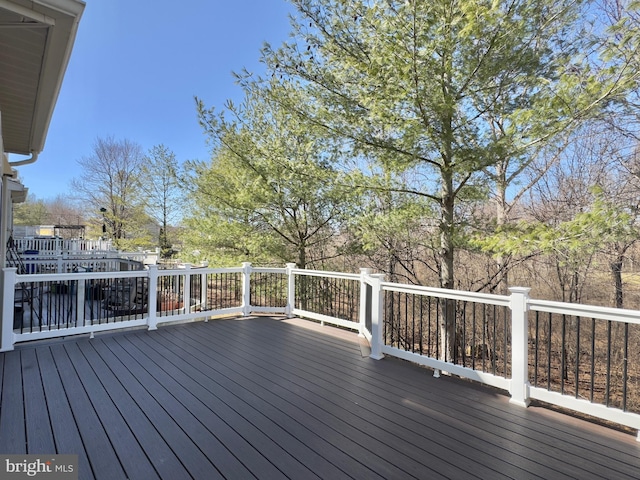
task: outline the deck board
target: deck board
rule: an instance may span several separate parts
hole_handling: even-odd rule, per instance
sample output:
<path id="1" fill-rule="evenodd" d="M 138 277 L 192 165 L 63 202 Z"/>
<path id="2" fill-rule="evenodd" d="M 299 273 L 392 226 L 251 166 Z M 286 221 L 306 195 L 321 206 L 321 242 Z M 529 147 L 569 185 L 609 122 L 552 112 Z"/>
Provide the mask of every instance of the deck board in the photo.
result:
<path id="1" fill-rule="evenodd" d="M 74 423 L 80 434 L 92 472 L 96 479 L 121 478 L 125 476 L 120 460 L 96 411 L 102 402 L 106 402 L 108 398 L 100 399 L 94 404 L 88 395 L 65 348 L 65 344 L 61 343 L 51 346 L 51 352 L 65 389 L 71 410 L 75 419 Z M 113 423 L 119 422 L 120 418 L 112 418 Z M 73 429 L 73 424 L 68 426 Z M 61 453 L 57 449 L 55 453 Z M 107 421 L 107 425 L 112 423 Z M 76 452 L 81 456 L 81 452 Z"/>
<path id="2" fill-rule="evenodd" d="M 568 442 L 564 432 L 557 429 L 564 423 L 545 422 L 541 425 L 530 421 L 530 409 L 523 409 L 507 404 L 508 398 L 503 395 L 496 395 L 497 404 L 475 401 L 473 385 L 469 385 L 468 395 L 460 397 L 458 381 L 451 383 L 447 377 L 439 379 L 425 378 L 421 381 L 435 382 L 438 387 L 426 392 L 420 388 L 414 388 L 415 376 L 411 369 L 404 368 L 404 362 L 396 361 L 365 364 L 372 366 L 396 367 L 387 376 L 376 370 L 374 378 L 383 378 L 393 391 L 402 391 L 402 398 L 418 407 L 424 428 L 436 430 L 443 435 L 450 435 L 456 429 L 460 432 L 451 437 L 454 442 L 465 442 L 470 439 L 469 450 L 480 449 L 487 455 L 496 455 L 505 461 L 510 454 L 521 468 L 527 461 L 538 473 L 547 470 L 547 475 L 552 476 L 558 472 L 570 475 L 583 475 L 595 473 L 604 477 L 611 474 L 611 468 L 608 464 L 609 458 L 606 454 L 590 451 L 593 440 L 590 435 L 585 437 L 573 437 L 572 442 Z M 367 397 L 378 396 L 380 404 L 385 412 L 402 411 L 395 406 L 398 401 L 397 396 L 387 394 L 375 387 L 368 390 Z M 621 474 L 634 476 L 633 466 L 621 464 Z M 301 338 L 296 344 L 305 352 L 309 352 L 313 347 Z M 530 444 L 522 443 L 522 428 L 528 428 L 528 438 L 536 441 Z M 425 395 L 429 395 L 429 412 L 420 408 L 420 401 L 425 399 Z M 342 392 L 352 391 L 352 385 L 343 382 L 339 387 Z M 270 344 L 275 338 L 265 338 L 265 344 Z M 306 358 L 295 357 L 300 365 Z M 539 464 L 532 463 L 529 457 L 538 459 Z M 487 388 L 479 388 L 480 393 L 486 394 Z M 409 421 L 419 423 L 421 419 L 415 418 Z M 411 429 L 411 424 L 405 424 L 404 428 Z M 449 394 L 448 385 L 452 385 L 453 389 Z M 413 390 L 417 390 L 418 395 L 412 396 Z M 492 445 L 497 448 L 485 448 Z M 363 375 L 368 374 L 361 370 Z"/>
<path id="3" fill-rule="evenodd" d="M 126 360 L 132 371 L 156 398 L 165 397 L 163 405 L 173 417 L 177 419 L 184 428 L 193 429 L 201 436 L 198 444 L 208 450 L 207 454 L 214 459 L 217 467 L 223 475 L 234 475 L 240 478 L 262 475 L 272 478 L 284 477 L 281 472 L 244 438 L 217 415 L 216 410 L 210 408 L 198 398 L 172 378 L 172 374 L 180 374 L 169 369 L 159 368 L 122 336 L 118 342 L 108 345 L 114 355 Z M 227 459 L 228 466 L 222 468 L 219 459 L 223 454 Z M 242 459 L 246 464 L 241 463 L 238 458 Z"/>
<path id="4" fill-rule="evenodd" d="M 76 427 L 73 413 L 57 369 L 50 349 L 36 349 L 40 370 L 51 426 L 56 444 L 56 449 L 45 453 L 55 451 L 61 454 L 78 454 L 79 470 L 85 473 L 85 478 L 90 480 L 94 478 L 79 431 Z"/>
<path id="5" fill-rule="evenodd" d="M 354 462 L 350 456 L 333 443 L 336 439 L 324 439 L 312 430 L 315 424 L 305 425 L 294 420 L 289 413 L 261 397 L 256 385 L 244 378 L 236 375 L 224 365 L 213 363 L 208 356 L 177 332 L 173 335 L 166 335 L 166 331 L 159 330 L 153 337 L 156 341 L 163 340 L 161 345 L 173 356 L 173 360 L 181 363 L 184 373 L 196 378 L 219 396 L 229 405 L 237 405 L 244 414 L 264 425 L 257 413 L 269 421 L 268 425 L 263 426 L 263 432 L 276 430 L 276 434 L 283 437 L 283 449 L 295 449 L 294 455 L 301 459 L 309 469 L 322 478 L 378 478 L 375 473 L 358 462 Z M 234 354 L 232 345 L 230 345 L 230 354 L 235 361 L 242 362 L 242 357 Z M 299 451 L 298 446 L 304 446 L 303 450 Z M 182 358 L 185 363 L 180 362 Z"/>
<path id="6" fill-rule="evenodd" d="M 343 388 L 339 385 L 340 373 L 345 370 L 337 363 L 325 363 L 320 370 L 311 364 L 305 369 L 300 366 L 306 361 L 313 362 L 304 358 L 289 358 L 282 347 L 282 355 L 272 362 L 254 360 L 243 373 L 235 368 L 236 373 L 247 376 L 266 391 L 284 398 L 295 396 L 295 404 L 300 404 L 302 409 L 308 410 L 323 428 L 324 435 L 335 435 L 340 431 L 349 443 L 357 444 L 360 449 L 358 457 L 370 463 L 378 463 L 378 471 L 386 478 L 417 476 L 428 474 L 457 477 L 462 475 L 479 474 L 490 475 L 495 479 L 501 478 L 500 474 L 465 458 L 452 459 L 447 462 L 437 460 L 451 457 L 451 450 L 423 436 L 415 434 L 398 423 L 394 415 L 384 418 L 390 411 L 371 412 L 367 410 L 365 396 L 344 397 Z M 261 341 L 274 342 L 267 347 L 254 347 L 249 336 L 242 343 L 241 336 L 236 334 L 233 346 L 234 351 L 242 350 L 247 355 L 254 353 L 262 360 L 267 358 L 271 347 L 278 348 L 278 339 L 266 337 Z M 208 338 L 201 336 L 203 342 L 207 341 L 214 342 L 217 347 L 221 347 L 221 338 Z M 319 377 L 327 371 L 334 373 L 327 382 Z M 195 331 L 187 332 L 194 341 L 198 338 Z M 415 442 L 421 442 L 423 447 L 417 447 Z M 400 470 L 393 468 L 394 464 L 401 466 Z"/>
<path id="7" fill-rule="evenodd" d="M 22 350 L 21 361 L 25 408 L 24 407 L 25 415 L 26 437 L 29 441 L 29 450 L 34 453 L 43 454 L 54 451 L 55 447 L 47 406 L 45 399 L 41 375 L 35 349 Z"/>
<path id="8" fill-rule="evenodd" d="M 640 468 L 640 444 L 633 436 L 539 407 L 524 409 L 510 404 L 504 393 L 452 377 L 434 378 L 430 370 L 396 359 L 372 360 L 362 353 L 357 337 L 352 333 L 303 321 L 265 318 L 231 319 L 164 327 L 152 332 L 140 330 L 23 345 L 0 356 L 0 453 L 77 453 L 80 458 L 80 478 L 188 478 L 341 479 L 409 478 L 636 479 Z"/>
<path id="9" fill-rule="evenodd" d="M 166 358 L 167 352 L 162 353 L 143 340 L 134 342 L 132 338 L 123 336 L 118 339 L 118 343 L 131 354 L 136 356 L 144 367 L 154 375 L 160 376 L 160 372 L 165 372 L 169 378 L 165 386 L 178 395 L 202 418 L 213 427 L 218 434 L 223 434 L 231 446 L 237 446 L 238 442 L 247 442 L 234 451 L 246 461 L 249 466 L 256 464 L 260 467 L 265 468 L 261 459 L 267 459 L 287 478 L 314 478 L 314 473 L 302 465 L 291 452 L 282 447 L 260 429 L 262 425 L 267 424 L 266 430 L 278 436 L 277 430 L 269 425 L 260 413 L 243 407 L 239 402 L 233 401 L 229 404 L 224 401 L 224 393 L 219 389 L 207 390 L 208 379 L 203 383 L 198 382 L 197 375 L 193 371 L 187 374 L 178 367 L 183 365 L 177 357 L 173 362 Z M 277 474 L 268 467 L 264 471 L 265 475 L 271 473 L 277 479 Z M 259 477 L 262 470 L 254 468 L 250 469 Z M 187 372 L 192 369 L 186 368 Z"/>
<path id="10" fill-rule="evenodd" d="M 116 452 L 124 470 L 133 478 L 155 478 L 158 474 L 154 465 L 163 473 L 168 475 L 185 476 L 186 471 L 177 457 L 167 446 L 162 436 L 157 432 L 156 428 L 132 399 L 127 388 L 126 380 L 116 377 L 100 359 L 90 351 L 92 345 L 85 343 L 75 343 L 65 344 L 66 350 L 78 373 L 94 406 L 111 444 Z M 149 459 L 150 452 L 154 452 L 158 461 L 152 463 Z"/>
<path id="11" fill-rule="evenodd" d="M 18 454 L 22 454 L 26 453 L 26 432 L 24 426 L 24 404 L 21 369 L 21 361 L 19 351 L 11 355 L 4 356 L 3 369 L 3 379 L 1 395 L 0 414 L 0 452 L 5 452 Z"/>
<path id="12" fill-rule="evenodd" d="M 402 455 L 410 455 L 414 461 L 421 464 L 421 474 L 434 467 L 434 474 L 447 476 L 474 475 L 495 478 L 510 478 L 508 474 L 521 474 L 520 468 L 509 469 L 507 465 L 501 465 L 499 469 L 485 467 L 481 462 L 486 461 L 488 452 L 478 452 L 471 448 L 467 456 L 458 456 L 451 453 L 459 448 L 460 439 L 450 435 L 441 437 L 438 442 L 430 438 L 428 434 L 437 417 L 427 424 L 423 421 L 423 412 L 417 413 L 401 407 L 402 400 L 390 393 L 382 395 L 391 399 L 379 398 L 376 387 L 358 378 L 350 382 L 343 381 L 340 377 L 326 372 L 340 371 L 345 367 L 324 362 L 321 369 L 313 366 L 314 359 L 288 355 L 284 352 L 278 359 L 285 376 L 279 381 L 287 384 L 290 380 L 305 391 L 301 392 L 317 411 L 324 409 L 346 424 L 358 428 L 373 438 L 385 439 L 384 451 L 378 453 L 398 461 Z M 491 462 L 495 464 L 504 463 L 504 450 Z M 309 344 L 305 347 L 306 352 L 313 351 L 313 346 Z M 304 346 L 304 339 L 300 338 L 295 340 Z M 266 337 L 267 344 L 277 339 Z M 306 381 L 311 375 L 314 381 Z M 421 448 L 415 447 L 419 443 Z"/>
<path id="13" fill-rule="evenodd" d="M 370 478 L 373 472 L 365 470 L 368 465 L 377 465 L 375 472 L 385 478 L 403 478 L 429 468 L 424 464 L 419 464 L 400 450 L 393 451 L 390 446 L 353 428 L 300 396 L 292 386 L 277 375 L 275 369 L 264 368 L 250 355 L 236 355 L 236 353 L 247 353 L 239 350 L 237 342 L 232 344 L 233 356 L 220 354 L 217 347 L 204 354 L 206 339 L 202 339 L 195 331 L 186 331 L 185 340 L 193 350 L 202 350 L 205 361 L 214 362 L 219 373 L 230 378 L 241 379 L 240 384 L 242 388 L 251 389 L 252 394 L 261 399 L 261 410 L 266 409 L 281 418 L 281 424 L 285 424 L 300 437 L 305 437 L 314 444 L 314 448 L 331 457 L 334 464 L 347 473 L 358 478 Z M 397 463 L 382 460 L 386 454 L 395 455 Z M 361 466 L 356 469 L 349 455 L 357 459 Z M 345 455 L 346 450 L 351 454 Z"/>
<path id="14" fill-rule="evenodd" d="M 438 470 L 437 474 L 446 476 L 477 475 L 485 477 L 500 478 L 501 474 L 508 475 L 521 474 L 522 467 L 528 463 L 530 467 L 548 478 L 557 472 L 545 465 L 534 464 L 526 458 L 513 457 L 519 467 L 512 467 L 509 463 L 509 449 L 513 446 L 508 442 L 500 442 L 500 438 L 492 439 L 482 430 L 479 436 L 468 438 L 469 432 L 464 423 L 462 435 L 458 435 L 451 424 L 460 421 L 451 418 L 452 412 L 439 412 L 426 411 L 418 398 L 414 401 L 406 399 L 404 392 L 399 396 L 393 392 L 402 392 L 401 385 L 393 389 L 395 377 L 390 377 L 387 384 L 390 388 L 388 392 L 380 392 L 376 385 L 371 385 L 357 378 L 350 383 L 342 382 L 340 378 L 329 378 L 322 380 L 316 378 L 309 384 L 312 389 L 312 396 L 322 397 L 324 391 L 329 393 L 320 405 L 324 405 L 332 398 L 344 398 L 339 402 L 340 407 L 350 410 L 346 415 L 337 414 L 347 423 L 356 418 L 363 426 L 378 425 L 375 429 L 368 428 L 368 432 L 375 437 L 389 439 L 393 447 L 389 446 L 388 452 L 392 453 L 395 447 L 406 453 L 413 451 L 416 460 L 424 459 L 427 465 L 433 464 L 433 459 L 425 458 L 425 450 L 439 458 L 447 459 L 436 463 L 443 464 L 448 461 L 456 467 L 449 470 Z M 290 359 L 298 366 L 306 361 L 311 364 L 298 378 L 303 378 L 312 372 L 311 360 L 304 358 L 294 357 Z M 460 449 L 460 442 L 467 443 L 474 447 L 477 442 L 478 447 L 470 449 L 462 455 L 453 452 Z M 441 434 L 436 441 L 424 436 L 424 432 L 431 432 L 435 429 Z M 318 375 L 328 372 L 337 371 L 336 367 L 325 364 L 323 370 L 318 370 Z M 416 449 L 412 444 L 421 444 L 424 450 Z M 482 461 L 487 462 L 491 467 L 482 466 Z M 270 344 L 273 339 L 267 338 L 265 344 Z M 295 376 L 295 371 L 290 369 L 287 372 Z M 313 348 L 310 344 L 305 351 Z M 410 409 L 403 405 L 412 405 Z M 296 341 L 302 343 L 302 338 Z M 443 465 L 437 465 L 442 469 Z"/>
<path id="15" fill-rule="evenodd" d="M 91 345 L 118 378 L 126 380 L 125 386 L 142 411 L 147 415 L 163 438 L 172 439 L 172 448 L 187 468 L 190 474 L 196 478 L 247 478 L 249 473 L 231 452 L 226 449 L 211 432 L 207 430 L 191 412 L 178 402 L 165 388 L 138 365 L 136 359 L 124 354 L 119 356 L 108 348 L 103 341 L 99 340 Z"/>

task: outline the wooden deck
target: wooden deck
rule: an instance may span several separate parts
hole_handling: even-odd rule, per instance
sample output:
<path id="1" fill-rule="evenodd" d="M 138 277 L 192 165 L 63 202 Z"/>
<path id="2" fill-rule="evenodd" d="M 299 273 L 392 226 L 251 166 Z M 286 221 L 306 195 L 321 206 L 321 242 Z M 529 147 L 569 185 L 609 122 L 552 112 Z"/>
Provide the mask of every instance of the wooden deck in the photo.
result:
<path id="1" fill-rule="evenodd" d="M 628 479 L 640 477 L 640 444 L 635 437 L 538 407 L 521 408 L 508 404 L 508 396 L 450 377 L 433 378 L 431 371 L 394 359 L 372 360 L 363 356 L 357 335 L 303 321 L 266 318 L 221 320 L 164 327 L 156 331 L 133 331 L 20 346 L 15 351 L 0 355 L 0 453 L 79 453 L 81 479 L 187 479 L 280 479 L 407 479 L 498 479 Z"/>

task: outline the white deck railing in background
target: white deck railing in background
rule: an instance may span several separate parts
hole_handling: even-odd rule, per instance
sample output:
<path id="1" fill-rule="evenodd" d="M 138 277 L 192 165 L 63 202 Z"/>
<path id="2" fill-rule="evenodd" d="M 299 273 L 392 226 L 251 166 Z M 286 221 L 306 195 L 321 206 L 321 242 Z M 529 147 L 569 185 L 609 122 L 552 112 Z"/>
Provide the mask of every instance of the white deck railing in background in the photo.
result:
<path id="1" fill-rule="evenodd" d="M 69 273 L 88 270 L 102 272 L 128 270 L 133 269 L 124 265 L 137 265 L 141 268 L 145 265 L 154 265 L 158 263 L 159 256 L 158 252 L 123 252 L 94 250 L 90 252 L 77 252 L 73 254 L 51 254 L 21 253 L 8 259 L 7 266 L 18 268 L 18 273 Z"/>
<path id="2" fill-rule="evenodd" d="M 26 255 L 21 258 L 21 264 L 17 271 L 24 274 L 52 274 L 86 272 L 113 272 L 133 270 L 139 270 L 144 267 L 140 262 L 117 256 L 114 252 L 104 252 L 104 255 L 82 256 L 32 256 Z"/>
<path id="3" fill-rule="evenodd" d="M 14 238 L 12 240 L 15 250 L 20 253 L 35 252 L 39 255 L 52 255 L 56 256 L 60 255 L 77 254 L 94 254 L 97 252 L 115 252 L 111 240 L 89 240 L 73 239 L 51 238 Z"/>
<path id="4" fill-rule="evenodd" d="M 145 327 L 152 330 L 164 323 L 259 313 L 283 314 L 297 316 L 356 330 L 371 341 L 371 357 L 393 356 L 431 367 L 436 374 L 447 372 L 509 391 L 512 403 L 525 406 L 532 400 L 544 401 L 640 430 L 639 407 L 628 391 L 640 383 L 640 312 L 530 299 L 528 288 L 514 288 L 508 296 L 473 293 L 390 283 L 364 269 L 358 274 L 301 270 L 290 264 L 285 268 L 257 268 L 245 263 L 240 268 L 191 268 L 160 270 L 154 266 L 141 271 L 18 274 L 15 268 L 4 269 L 4 296 L 0 345 L 2 351 L 11 350 L 17 342 L 134 327 Z M 443 339 L 442 319 L 454 321 L 456 345 L 450 349 Z M 13 323 L 16 305 L 21 305 L 22 322 Z M 621 364 L 616 357 L 621 350 Z"/>
<path id="5" fill-rule="evenodd" d="M 127 252 L 118 252 L 116 257 L 120 258 L 138 262 L 144 265 L 154 265 L 159 263 L 160 257 L 160 253 L 158 248 L 154 251 L 149 251 Z"/>

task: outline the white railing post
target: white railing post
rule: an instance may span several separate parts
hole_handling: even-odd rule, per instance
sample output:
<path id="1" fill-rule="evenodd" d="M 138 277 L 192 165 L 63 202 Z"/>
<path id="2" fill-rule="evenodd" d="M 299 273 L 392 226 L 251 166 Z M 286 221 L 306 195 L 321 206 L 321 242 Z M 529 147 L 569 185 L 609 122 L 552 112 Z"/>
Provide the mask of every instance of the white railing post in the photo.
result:
<path id="1" fill-rule="evenodd" d="M 243 293 L 242 308 L 243 316 L 249 316 L 251 309 L 250 300 L 251 302 L 250 291 L 250 279 L 252 268 L 250 262 L 242 262 L 243 280 Z"/>
<path id="2" fill-rule="evenodd" d="M 359 336 L 364 336 L 364 332 L 366 328 L 367 302 L 367 284 L 365 281 L 365 277 L 371 274 L 371 268 L 360 268 L 360 295 L 359 318 Z"/>
<path id="3" fill-rule="evenodd" d="M 201 307 L 200 308 L 202 312 L 208 309 L 208 303 L 207 305 L 208 295 L 207 296 L 208 291 L 207 274 L 203 272 L 200 276 L 200 303 Z M 208 322 L 209 317 L 208 316 L 204 318 L 204 322 Z"/>
<path id="4" fill-rule="evenodd" d="M 2 304 L 2 316 L 0 320 L 0 351 L 10 351 L 14 349 L 15 337 L 13 330 L 15 310 L 14 306 L 15 288 L 17 268 L 6 268 L 2 270 L 3 281 Z"/>
<path id="5" fill-rule="evenodd" d="M 378 360 L 384 358 L 382 351 L 382 347 L 384 344 L 383 332 L 384 328 L 384 298 L 381 284 L 384 280 L 385 274 L 372 274 L 367 276 L 372 287 L 371 306 L 371 319 L 372 329 L 371 350 L 370 357 Z"/>
<path id="6" fill-rule="evenodd" d="M 191 301 L 191 294 L 190 290 L 191 284 L 191 264 L 185 264 L 185 276 L 183 294 L 183 309 L 185 314 L 190 313 Z"/>
<path id="7" fill-rule="evenodd" d="M 528 406 L 530 402 L 529 395 L 528 360 L 528 304 L 530 288 L 526 287 L 513 287 L 508 289 L 511 293 L 511 300 L 510 305 L 512 316 L 512 375 L 510 389 L 511 398 L 510 402 L 524 407 Z"/>
<path id="8" fill-rule="evenodd" d="M 295 275 L 292 270 L 296 268 L 296 263 L 286 263 L 286 273 L 288 277 L 287 302 L 286 308 L 286 312 L 287 318 L 293 318 L 293 313 L 292 313 L 295 308 Z"/>
<path id="9" fill-rule="evenodd" d="M 63 257 L 60 255 L 58 255 L 57 258 L 57 273 L 69 273 L 65 271 L 63 271 Z"/>
<path id="10" fill-rule="evenodd" d="M 147 301 L 148 323 L 148 330 L 156 330 L 158 322 L 157 311 L 157 299 L 158 281 L 159 273 L 157 265 L 150 265 L 148 271 L 148 284 Z"/>
<path id="11" fill-rule="evenodd" d="M 78 279 L 76 285 L 76 311 L 75 326 L 84 326 L 85 314 L 85 289 L 86 281 L 83 279 Z"/>

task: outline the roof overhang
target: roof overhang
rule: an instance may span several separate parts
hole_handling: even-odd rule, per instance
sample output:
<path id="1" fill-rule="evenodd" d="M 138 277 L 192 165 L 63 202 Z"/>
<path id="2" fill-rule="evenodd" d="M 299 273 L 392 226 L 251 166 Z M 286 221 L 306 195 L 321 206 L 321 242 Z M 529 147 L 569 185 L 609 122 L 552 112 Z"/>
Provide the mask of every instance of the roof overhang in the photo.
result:
<path id="1" fill-rule="evenodd" d="M 28 194 L 28 189 L 16 179 L 8 178 L 7 185 L 10 192 L 10 196 L 13 203 L 21 203 L 25 202 Z"/>
<path id="2" fill-rule="evenodd" d="M 80 0 L 0 0 L 0 106 L 3 147 L 5 152 L 26 155 L 37 154 L 43 150 L 48 129 L 77 32 L 78 24 L 86 3 Z"/>

